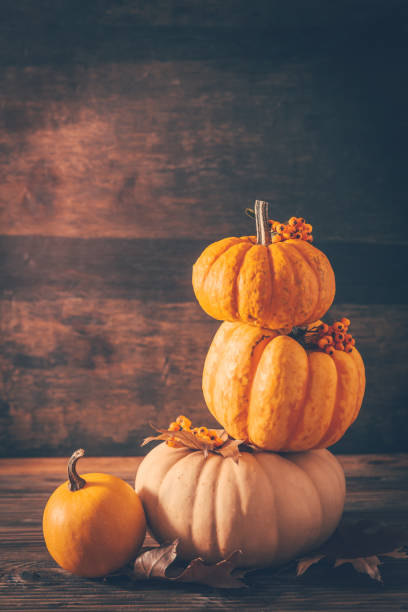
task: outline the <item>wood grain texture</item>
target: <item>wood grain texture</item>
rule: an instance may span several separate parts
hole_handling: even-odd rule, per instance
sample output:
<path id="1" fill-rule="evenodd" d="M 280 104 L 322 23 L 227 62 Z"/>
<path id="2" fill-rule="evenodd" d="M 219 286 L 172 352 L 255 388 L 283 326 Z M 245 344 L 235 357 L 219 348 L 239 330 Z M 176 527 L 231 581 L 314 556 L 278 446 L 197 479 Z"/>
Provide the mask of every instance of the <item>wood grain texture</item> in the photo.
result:
<path id="1" fill-rule="evenodd" d="M 301 578 L 296 578 L 294 567 L 277 574 L 267 570 L 259 571 L 248 577 L 249 589 L 242 591 L 222 591 L 201 586 L 140 583 L 134 586 L 124 580 L 108 581 L 79 579 L 58 568 L 49 556 L 43 542 L 41 530 L 42 511 L 49 495 L 66 477 L 66 459 L 8 459 L 0 462 L 0 608 L 6 612 L 17 609 L 30 611 L 65 609 L 92 611 L 140 610 L 279 610 L 283 612 L 303 610 L 346 611 L 381 611 L 391 609 L 400 612 L 406 609 L 407 587 L 406 560 L 386 559 L 381 569 L 385 586 L 374 584 L 368 577 L 357 574 L 347 565 L 332 571 L 318 564 Z M 391 455 L 339 456 L 347 477 L 346 518 L 380 520 L 389 525 L 405 525 L 408 507 L 408 455 Z M 133 484 L 135 474 L 140 458 L 86 457 L 81 460 L 81 471 L 109 471 Z"/>
<path id="2" fill-rule="evenodd" d="M 20 455 L 69 454 L 74 447 L 85 446 L 92 454 L 140 454 L 140 441 L 150 433 L 149 422 L 165 427 L 179 413 L 188 413 L 196 423 L 214 423 L 205 406 L 201 390 L 202 368 L 209 345 L 219 323 L 206 316 L 196 303 L 167 304 L 129 299 L 125 300 L 64 297 L 54 300 L 0 301 L 2 341 L 1 350 L 2 382 L 1 395 L 2 455 Z M 352 321 L 352 330 L 366 364 L 367 390 L 359 418 L 336 447 L 342 452 L 352 452 L 356 447 L 362 452 L 372 452 L 379 449 L 389 452 L 406 450 L 408 391 L 404 356 L 408 347 L 407 323 L 408 311 L 405 306 L 364 306 L 341 304 L 332 309 L 333 318 L 346 314 Z"/>
<path id="3" fill-rule="evenodd" d="M 4 379 L 3 388 L 4 439 L 3 448 L 13 455 L 17 447 L 36 453 L 66 453 L 67 446 L 85 445 L 94 453 L 124 453 L 138 454 L 143 437 L 150 433 L 149 422 L 164 426 L 181 412 L 189 412 L 193 417 L 208 420 L 201 395 L 201 369 L 205 353 L 203 349 L 217 324 L 204 316 L 195 304 L 165 305 L 130 300 L 120 301 L 69 298 L 55 301 L 2 303 L 3 310 L 2 325 L 4 330 L 2 355 Z"/>
<path id="4" fill-rule="evenodd" d="M 376 47 L 352 49 L 341 45 L 327 56 L 314 37 L 315 50 L 288 59 L 264 57 L 264 43 L 255 58 L 230 58 L 230 51 L 219 51 L 218 60 L 128 61 L 85 64 L 81 55 L 66 66 L 12 66 L 2 67 L 0 155 L 0 222 L 3 233 L 95 237 L 213 237 L 215 227 L 220 235 L 243 234 L 247 226 L 241 211 L 258 197 L 271 202 L 271 214 L 283 222 L 293 214 L 308 217 L 320 239 L 406 244 L 405 224 L 395 221 L 404 217 L 407 194 L 405 178 L 407 129 L 404 115 L 408 100 L 404 69 L 408 52 L 394 46 L 376 30 Z M 266 46 L 280 43 L 268 32 Z M 296 48 L 297 38 L 289 43 Z"/>
<path id="5" fill-rule="evenodd" d="M 406 213 L 407 121 L 408 91 L 405 71 L 408 57 L 405 26 L 408 8 L 404 0 L 348 0 L 335 4 L 319 0 L 282 2 L 262 0 L 207 0 L 100 0 L 88 4 L 73 0 L 3 1 L 0 29 L 0 283 L 1 332 L 0 449 L 1 454 L 67 454 L 80 439 L 93 453 L 136 453 L 150 419 L 164 426 L 173 415 L 186 410 L 197 420 L 208 421 L 200 389 L 202 363 L 217 323 L 208 319 L 193 301 L 190 268 L 205 244 L 224 236 L 253 233 L 252 224 L 241 212 L 257 198 L 271 201 L 270 215 L 284 221 L 293 214 L 305 216 L 314 226 L 314 237 L 333 262 L 337 280 L 338 312 L 350 315 L 367 364 L 369 383 L 362 415 L 340 446 L 342 451 L 404 450 L 407 440 L 405 351 L 407 346 Z"/>
<path id="6" fill-rule="evenodd" d="M 31 36 L 36 40 L 36 34 L 42 29 L 44 34 L 52 35 L 52 28 L 68 29 L 82 26 L 83 30 L 93 27 L 115 26 L 119 29 L 147 27 L 178 27 L 187 29 L 197 25 L 201 28 L 257 29 L 271 27 L 277 32 L 313 28 L 325 30 L 331 27 L 338 28 L 355 24 L 371 26 L 388 17 L 403 17 L 407 10 L 405 0 L 372 0 L 368 3 L 363 0 L 345 0 L 337 5 L 327 5 L 323 0 L 309 0 L 307 8 L 302 0 L 294 0 L 284 5 L 276 0 L 253 0 L 250 5 L 244 0 L 225 0 L 221 3 L 216 0 L 206 0 L 205 4 L 198 0 L 123 0 L 119 2 L 104 0 L 84 5 L 78 0 L 60 0 L 57 4 L 51 0 L 39 0 L 36 9 L 29 0 L 21 0 L 17 4 L 12 0 L 2 0 L 3 18 L 9 25 L 8 34 L 31 27 Z"/>
<path id="7" fill-rule="evenodd" d="M 84 239 L 43 236 L 0 236 L 0 298 L 20 300 L 52 299 L 63 296 L 97 298 L 137 299 L 169 303 L 195 301 L 191 280 L 193 264 L 210 241 L 184 238 L 176 239 Z M 408 246 L 399 245 L 387 246 L 341 242 L 330 242 L 317 240 L 315 244 L 329 257 L 336 276 L 336 299 L 343 303 L 366 304 L 406 304 L 408 300 L 408 280 L 405 270 L 408 257 Z M 250 232 L 254 229 L 252 222 L 248 219 L 246 230 Z M 215 240 L 223 238 L 221 234 L 213 236 Z"/>

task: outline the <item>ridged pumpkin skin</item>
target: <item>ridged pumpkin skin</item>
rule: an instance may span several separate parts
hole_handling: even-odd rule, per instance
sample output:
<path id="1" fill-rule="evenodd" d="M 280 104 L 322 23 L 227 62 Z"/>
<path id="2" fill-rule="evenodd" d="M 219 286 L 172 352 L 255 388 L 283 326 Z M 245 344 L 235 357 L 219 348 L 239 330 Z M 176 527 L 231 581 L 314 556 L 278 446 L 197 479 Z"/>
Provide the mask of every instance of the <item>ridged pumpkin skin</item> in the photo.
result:
<path id="1" fill-rule="evenodd" d="M 107 474 L 89 473 L 81 476 L 87 481 L 83 489 L 71 492 L 68 487 L 68 481 L 59 486 L 50 497 L 45 508 L 43 518 L 43 532 L 47 548 L 50 554 L 60 566 L 74 574 L 85 577 L 100 577 L 117 570 L 135 557 L 144 540 L 146 528 L 146 522 L 143 508 L 140 500 L 130 485 L 121 479 Z"/>
<path id="2" fill-rule="evenodd" d="M 137 472 L 135 488 L 143 503 L 150 529 L 158 542 L 168 542 L 180 537 L 180 553 L 186 561 L 198 556 L 211 563 L 219 561 L 238 549 L 243 551 L 241 567 L 278 565 L 310 551 L 325 541 L 335 529 L 342 515 L 345 495 L 345 480 L 343 470 L 336 458 L 328 450 L 319 450 L 282 456 L 263 452 L 254 453 L 242 452 L 238 463 L 211 452 L 206 460 L 201 452 L 172 448 L 163 443 L 152 450 L 144 459 Z"/>
<path id="3" fill-rule="evenodd" d="M 197 300 L 206 313 L 216 319 L 228 321 L 237 321 L 271 329 L 291 329 L 295 326 L 301 326 L 316 320 L 325 314 L 332 304 L 335 293 L 335 279 L 333 270 L 327 257 L 321 251 L 305 241 L 292 239 L 266 246 L 256 243 L 256 237 L 227 237 L 208 246 L 194 264 L 192 281 Z"/>
<path id="4" fill-rule="evenodd" d="M 218 329 L 208 352 L 203 371 L 203 392 L 208 409 L 231 436 L 237 439 L 248 439 L 262 449 L 277 451 L 301 451 L 317 448 L 325 448 L 337 442 L 358 416 L 365 389 L 365 373 L 363 361 L 359 352 L 355 347 L 351 353 L 335 350 L 333 357 L 319 350 L 306 350 L 293 338 L 268 330 L 239 323 L 224 322 Z"/>

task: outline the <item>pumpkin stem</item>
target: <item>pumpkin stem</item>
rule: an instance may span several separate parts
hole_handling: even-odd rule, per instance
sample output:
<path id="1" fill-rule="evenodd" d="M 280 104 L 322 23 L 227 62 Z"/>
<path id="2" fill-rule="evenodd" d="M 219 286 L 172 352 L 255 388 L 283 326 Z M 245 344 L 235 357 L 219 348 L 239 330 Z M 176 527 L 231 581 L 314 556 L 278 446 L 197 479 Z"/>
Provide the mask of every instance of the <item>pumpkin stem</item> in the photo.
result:
<path id="1" fill-rule="evenodd" d="M 69 488 L 71 491 L 75 491 L 79 490 L 85 486 L 86 482 L 83 478 L 79 476 L 76 470 L 76 463 L 86 452 L 82 449 L 77 449 L 72 455 L 69 460 L 68 465 L 68 470 Z"/>
<path id="2" fill-rule="evenodd" d="M 256 199 L 254 208 L 256 225 L 257 243 L 266 246 L 271 243 L 271 238 L 269 226 L 268 221 L 268 202 L 257 200 Z"/>

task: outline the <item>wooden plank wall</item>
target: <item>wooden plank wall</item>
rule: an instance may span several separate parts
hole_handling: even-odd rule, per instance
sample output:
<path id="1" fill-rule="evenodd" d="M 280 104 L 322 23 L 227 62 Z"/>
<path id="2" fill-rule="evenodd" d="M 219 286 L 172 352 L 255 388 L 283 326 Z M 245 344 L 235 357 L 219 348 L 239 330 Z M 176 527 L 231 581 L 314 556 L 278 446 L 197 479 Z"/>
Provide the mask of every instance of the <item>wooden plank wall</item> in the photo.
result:
<path id="1" fill-rule="evenodd" d="M 0 453 L 4 456 L 65 455 L 81 444 L 92 454 L 137 454 L 150 421 L 163 427 L 176 413 L 188 413 L 198 422 L 210 422 L 200 390 L 203 361 L 217 323 L 204 314 L 194 300 L 191 284 L 191 265 L 206 244 L 223 236 L 253 233 L 252 223 L 242 212 L 256 198 L 269 199 L 275 219 L 303 214 L 313 224 L 317 243 L 330 257 L 338 279 L 334 314 L 348 315 L 367 367 L 368 387 L 360 418 L 336 448 L 340 452 L 387 452 L 408 450 L 408 382 L 406 358 L 408 344 L 407 207 L 407 2 L 395 0 L 292 1 L 198 0 L 100 0 L 96 2 L 3 0 L 0 45 L 0 232 L 1 383 L 0 416 Z"/>

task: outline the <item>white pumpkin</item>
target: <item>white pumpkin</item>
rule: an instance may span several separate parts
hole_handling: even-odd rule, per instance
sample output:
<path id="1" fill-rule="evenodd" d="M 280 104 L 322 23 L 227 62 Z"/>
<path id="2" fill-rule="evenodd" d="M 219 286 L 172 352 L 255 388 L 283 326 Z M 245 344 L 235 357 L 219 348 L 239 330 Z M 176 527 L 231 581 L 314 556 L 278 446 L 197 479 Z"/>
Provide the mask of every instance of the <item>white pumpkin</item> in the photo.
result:
<path id="1" fill-rule="evenodd" d="M 241 567 L 277 565 L 309 552 L 324 542 L 334 531 L 342 515 L 345 496 L 345 479 L 343 469 L 335 457 L 325 449 L 281 455 L 269 452 L 242 452 L 238 463 L 211 452 L 206 460 L 203 453 L 183 448 L 173 448 L 162 442 L 143 459 L 137 473 L 135 488 L 142 501 L 152 534 L 161 543 L 180 538 L 180 555 L 187 561 L 198 556 L 211 563 L 218 562 L 239 548 L 243 553 Z"/>

